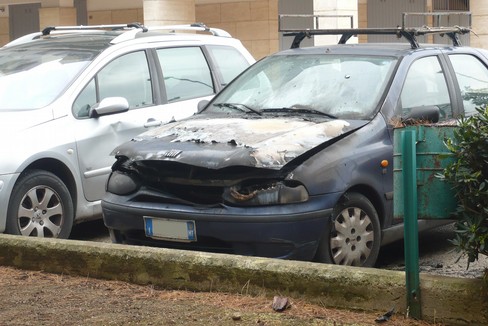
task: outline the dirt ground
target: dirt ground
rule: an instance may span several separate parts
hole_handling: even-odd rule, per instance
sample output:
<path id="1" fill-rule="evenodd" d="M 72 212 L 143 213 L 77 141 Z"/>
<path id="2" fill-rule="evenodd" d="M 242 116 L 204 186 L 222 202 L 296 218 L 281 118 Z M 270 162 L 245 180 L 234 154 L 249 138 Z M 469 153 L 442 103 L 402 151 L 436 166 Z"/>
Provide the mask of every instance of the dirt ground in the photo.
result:
<path id="1" fill-rule="evenodd" d="M 195 293 L 191 292 L 159 290 L 149 286 L 140 286 L 117 281 L 111 281 L 14 269 L 9 267 L 0 267 L 0 325 L 165 325 L 335 325 L 377 325 L 376 319 L 383 313 L 377 314 L 330 309 L 288 298 L 290 307 L 281 313 L 272 309 L 273 297 L 264 295 L 256 297 L 237 294 L 233 295 L 218 293 Z M 406 319 L 402 315 L 394 314 L 384 325 L 392 326 L 399 325 L 435 325 L 424 322 Z"/>
<path id="2" fill-rule="evenodd" d="M 21 270 L 0 266 L 0 325 L 47 325 L 212 325 L 286 325 L 377 325 L 376 319 L 390 308 L 376 314 L 325 308 L 319 305 L 314 305 L 289 297 L 290 307 L 283 312 L 277 312 L 272 309 L 273 297 L 280 293 L 269 293 L 256 297 L 237 294 L 201 293 L 162 290 L 149 286 L 140 286 L 117 281 L 98 280 L 91 278 L 52 274 L 42 272 Z M 457 261 L 459 254 L 453 252 L 452 247 L 445 245 L 446 238 L 451 238 L 452 232 L 449 228 L 447 232 L 431 233 L 422 238 L 420 246 L 421 251 L 420 266 L 421 271 L 434 274 L 464 277 L 481 277 L 488 266 L 488 257 L 483 257 L 467 269 L 465 260 Z M 380 268 L 399 270 L 404 270 L 403 259 L 397 257 L 399 252 L 403 252 L 402 242 L 385 248 L 380 263 Z M 406 325 L 420 326 L 441 324 L 416 321 L 395 313 L 389 320 L 381 324 L 389 326 Z M 109 241 L 107 237 L 99 240 L 95 234 L 90 241 Z M 79 232 L 85 235 L 90 232 L 83 228 Z"/>

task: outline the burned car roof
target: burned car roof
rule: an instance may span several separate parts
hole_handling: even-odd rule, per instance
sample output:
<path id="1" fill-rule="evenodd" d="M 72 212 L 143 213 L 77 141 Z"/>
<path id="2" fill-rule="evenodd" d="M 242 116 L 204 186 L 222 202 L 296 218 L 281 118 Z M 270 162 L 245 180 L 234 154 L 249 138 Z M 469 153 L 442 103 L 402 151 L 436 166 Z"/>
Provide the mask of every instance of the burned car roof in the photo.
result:
<path id="1" fill-rule="evenodd" d="M 203 114 L 178 123 L 174 123 L 151 130 L 120 146 L 113 151 L 116 156 L 125 156 L 132 160 L 162 160 L 175 161 L 203 167 L 217 169 L 234 165 L 248 166 L 275 169 L 279 169 L 289 162 L 310 150 L 348 133 L 364 125 L 368 121 L 354 121 L 322 119 L 318 122 L 308 120 L 298 117 L 278 117 L 258 119 L 230 118 L 214 118 L 210 120 Z"/>

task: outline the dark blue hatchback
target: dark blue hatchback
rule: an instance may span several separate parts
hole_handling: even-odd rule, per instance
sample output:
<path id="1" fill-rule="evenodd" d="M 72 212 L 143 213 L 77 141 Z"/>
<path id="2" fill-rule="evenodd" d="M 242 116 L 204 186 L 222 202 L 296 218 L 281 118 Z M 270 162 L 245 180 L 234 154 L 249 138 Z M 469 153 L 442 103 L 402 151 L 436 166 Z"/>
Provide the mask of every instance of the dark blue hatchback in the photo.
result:
<path id="1" fill-rule="evenodd" d="M 243 73 L 194 116 L 147 132 L 115 149 L 116 161 L 107 185 L 107 193 L 102 203 L 104 219 L 114 242 L 222 252 L 360 266 L 374 266 L 380 246 L 403 237 L 402 222 L 393 218 L 393 127 L 404 119 L 419 118 L 435 122 L 475 113 L 475 107 L 488 98 L 488 68 L 487 52 L 459 45 L 454 37 L 452 46 L 418 45 L 415 40 L 418 31 L 403 31 L 409 42 L 405 44 L 344 44 L 282 51 L 260 61 Z M 420 221 L 420 228 L 431 226 L 427 221 Z M 350 30 L 353 35 L 368 31 Z M 464 30 L 452 29 L 451 36 Z"/>

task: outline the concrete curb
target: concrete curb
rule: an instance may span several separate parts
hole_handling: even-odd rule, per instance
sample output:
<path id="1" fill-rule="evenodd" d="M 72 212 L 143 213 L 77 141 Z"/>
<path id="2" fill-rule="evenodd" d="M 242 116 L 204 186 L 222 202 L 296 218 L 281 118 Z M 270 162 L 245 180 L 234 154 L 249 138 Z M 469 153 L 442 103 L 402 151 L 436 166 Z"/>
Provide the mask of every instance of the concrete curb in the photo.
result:
<path id="1" fill-rule="evenodd" d="M 175 250 L 70 240 L 30 238 L 0 234 L 0 264 L 17 268 L 125 281 L 137 284 L 152 284 L 167 289 L 185 289 L 195 291 L 216 291 L 232 293 L 283 295 L 331 307 L 381 312 L 385 312 L 393 307 L 400 313 L 406 314 L 405 272 L 390 271 L 368 268 L 355 268 L 314 263 Z M 488 292 L 481 279 L 467 279 L 421 274 L 421 288 L 422 316 L 424 320 L 451 325 L 488 325 Z"/>

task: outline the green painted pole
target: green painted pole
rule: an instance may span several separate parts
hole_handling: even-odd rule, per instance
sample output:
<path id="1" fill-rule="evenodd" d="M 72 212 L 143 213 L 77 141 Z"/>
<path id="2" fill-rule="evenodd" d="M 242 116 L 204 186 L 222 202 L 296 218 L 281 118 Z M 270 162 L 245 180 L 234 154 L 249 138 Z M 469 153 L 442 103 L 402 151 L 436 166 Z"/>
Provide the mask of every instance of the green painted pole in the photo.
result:
<path id="1" fill-rule="evenodd" d="M 421 307 L 419 269 L 418 229 L 417 203 L 416 146 L 416 134 L 414 130 L 404 130 L 401 135 L 402 146 L 403 168 L 404 214 L 404 238 L 405 256 L 406 278 L 407 300 L 407 309 L 409 317 L 421 319 Z"/>

